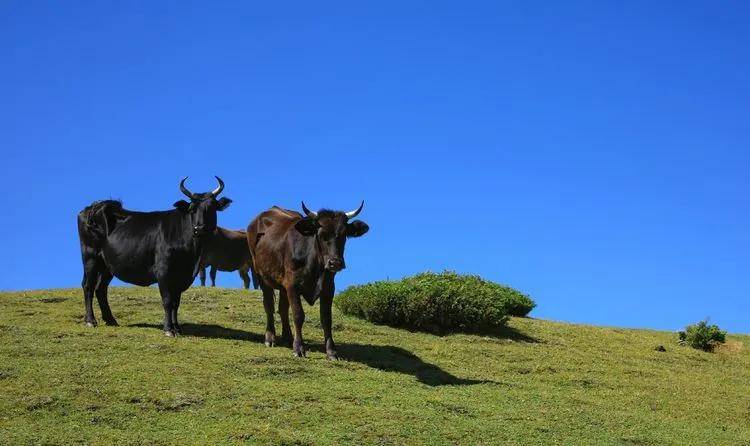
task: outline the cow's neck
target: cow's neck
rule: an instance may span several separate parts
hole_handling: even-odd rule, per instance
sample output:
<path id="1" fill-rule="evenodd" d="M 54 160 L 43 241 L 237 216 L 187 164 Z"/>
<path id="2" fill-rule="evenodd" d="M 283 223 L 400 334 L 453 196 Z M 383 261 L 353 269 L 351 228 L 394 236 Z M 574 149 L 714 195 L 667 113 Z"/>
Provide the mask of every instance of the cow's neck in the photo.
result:
<path id="1" fill-rule="evenodd" d="M 193 273 L 193 277 L 197 276 L 200 269 L 200 262 L 204 244 L 200 239 L 193 236 L 194 226 L 190 214 L 181 214 L 180 224 L 180 228 L 182 236 L 181 238 L 184 242 L 182 247 L 194 258 Z"/>
<path id="2" fill-rule="evenodd" d="M 313 302 L 319 298 L 323 293 L 333 293 L 334 281 L 335 273 L 329 271 L 323 270 L 323 272 L 319 275 L 317 280 L 313 297 Z"/>
<path id="3" fill-rule="evenodd" d="M 323 257 L 319 247 L 319 243 L 316 237 L 307 237 L 306 239 L 308 244 L 307 249 L 308 255 L 307 255 L 301 276 L 307 279 L 301 286 L 303 295 L 306 301 L 310 304 L 314 304 L 323 292 L 327 292 L 332 285 L 335 274 L 325 270 L 323 261 Z"/>

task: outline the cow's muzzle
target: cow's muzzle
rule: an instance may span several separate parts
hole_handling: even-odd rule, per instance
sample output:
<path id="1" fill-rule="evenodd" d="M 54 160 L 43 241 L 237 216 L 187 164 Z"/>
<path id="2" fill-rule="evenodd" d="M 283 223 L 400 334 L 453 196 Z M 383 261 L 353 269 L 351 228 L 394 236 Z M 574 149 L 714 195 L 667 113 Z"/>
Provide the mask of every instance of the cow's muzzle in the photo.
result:
<path id="1" fill-rule="evenodd" d="M 345 264 L 343 260 L 338 258 L 330 258 L 326 261 L 325 268 L 327 270 L 333 272 L 337 272 L 342 270 L 345 269 Z"/>

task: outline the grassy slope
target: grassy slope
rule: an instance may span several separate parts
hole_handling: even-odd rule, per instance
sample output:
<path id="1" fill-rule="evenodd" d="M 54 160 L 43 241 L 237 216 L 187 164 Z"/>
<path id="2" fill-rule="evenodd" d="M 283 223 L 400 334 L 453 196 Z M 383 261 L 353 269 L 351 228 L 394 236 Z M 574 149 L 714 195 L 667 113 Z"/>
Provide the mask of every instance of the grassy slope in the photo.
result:
<path id="1" fill-rule="evenodd" d="M 309 319 L 304 331 L 312 351 L 307 359 L 295 359 L 286 347 L 267 348 L 262 345 L 263 313 L 259 294 L 235 290 L 191 289 L 183 298 L 181 314 L 186 334 L 178 339 L 164 338 L 160 327 L 161 305 L 155 288 L 112 288 L 110 302 L 121 326 L 87 329 L 82 325 L 83 308 L 80 290 L 52 290 L 0 294 L 0 442 L 5 444 L 86 442 L 96 444 L 127 443 L 394 444 L 413 443 L 438 444 L 549 444 L 750 444 L 750 353 L 748 336 L 730 336 L 731 347 L 714 355 L 676 346 L 674 333 L 602 328 L 513 318 L 508 339 L 463 335 L 440 337 L 389 328 L 334 314 L 334 328 L 342 362 L 328 362 L 322 353 L 317 308 L 306 307 Z M 659 343 L 667 346 L 667 353 L 653 351 Z"/>

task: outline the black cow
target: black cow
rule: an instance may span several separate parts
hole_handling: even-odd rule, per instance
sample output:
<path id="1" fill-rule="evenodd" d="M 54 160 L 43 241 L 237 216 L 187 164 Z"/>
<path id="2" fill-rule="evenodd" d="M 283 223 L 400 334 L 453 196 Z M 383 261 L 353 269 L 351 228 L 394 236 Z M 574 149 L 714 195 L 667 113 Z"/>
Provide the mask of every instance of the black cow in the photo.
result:
<path id="1" fill-rule="evenodd" d="M 118 325 L 108 305 L 107 294 L 108 285 L 114 276 L 125 282 L 142 286 L 158 284 L 164 309 L 164 331 L 166 336 L 174 336 L 180 332 L 177 315 L 182 292 L 190 286 L 198 272 L 203 238 L 217 230 L 217 211 L 223 211 L 232 201 L 227 197 L 216 199 L 225 187 L 223 181 L 216 176 L 219 185 L 214 191 L 206 193 L 192 193 L 184 186 L 187 177 L 180 182 L 180 189 L 191 201 L 180 200 L 174 203 L 175 210 L 150 212 L 137 212 L 124 209 L 119 201 L 109 200 L 96 202 L 82 210 L 78 215 L 78 227 L 84 271 L 82 284 L 85 304 L 85 321 L 87 326 L 96 326 L 92 303 L 95 292 L 102 313 L 102 317 L 107 325 Z"/>
<path id="2" fill-rule="evenodd" d="M 237 231 L 218 227 L 216 232 L 204 240 L 203 252 L 201 261 L 200 278 L 201 286 L 205 286 L 206 278 L 205 269 L 208 265 L 210 269 L 211 286 L 215 286 L 216 271 L 233 271 L 237 270 L 244 283 L 244 288 L 248 289 L 250 285 L 250 278 L 248 274 L 250 267 L 250 255 L 245 231 Z"/>
<path id="3" fill-rule="evenodd" d="M 294 319 L 293 349 L 295 356 L 306 356 L 302 339 L 302 327 L 305 317 L 300 298 L 304 297 L 311 306 L 320 297 L 320 318 L 324 334 L 326 354 L 329 359 L 337 359 L 336 347 L 332 338 L 331 310 L 335 287 L 334 282 L 335 274 L 344 268 L 344 249 L 347 237 L 358 237 L 370 230 L 367 224 L 359 220 L 349 221 L 361 212 L 364 201 L 356 211 L 342 212 L 327 210 L 312 212 L 302 203 L 306 217 L 297 212 L 274 207 L 258 215 L 247 227 L 247 238 L 252 257 L 254 282 L 262 288 L 267 321 L 265 342 L 268 347 L 276 343 L 274 320 L 274 288 L 280 291 L 279 309 L 282 325 L 282 337 L 287 342 L 291 342 L 292 338 L 289 320 L 289 307 L 291 306 Z"/>

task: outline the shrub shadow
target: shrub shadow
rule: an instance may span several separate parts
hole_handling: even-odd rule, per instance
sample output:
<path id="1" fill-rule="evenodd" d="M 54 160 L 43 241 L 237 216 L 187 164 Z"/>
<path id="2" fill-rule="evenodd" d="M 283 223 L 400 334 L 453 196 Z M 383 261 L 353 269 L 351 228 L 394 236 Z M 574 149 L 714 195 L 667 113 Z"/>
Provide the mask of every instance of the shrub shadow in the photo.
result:
<path id="1" fill-rule="evenodd" d="M 242 340 L 264 343 L 264 336 L 259 334 L 241 330 L 229 328 L 213 324 L 203 324 L 185 323 L 180 325 L 183 336 L 188 336 L 215 339 Z M 163 326 L 160 324 L 137 323 L 128 325 L 129 327 L 150 328 L 162 330 Z"/>
<path id="2" fill-rule="evenodd" d="M 496 330 L 487 334 L 487 336 L 503 339 L 506 339 L 518 342 L 533 343 L 540 343 L 542 342 L 538 339 L 521 332 L 516 329 L 511 327 L 506 326 Z"/>
<path id="3" fill-rule="evenodd" d="M 421 383 L 431 386 L 454 385 L 468 385 L 488 383 L 495 383 L 495 381 L 466 379 L 457 377 L 435 365 L 426 362 L 411 352 L 400 347 L 364 344 L 350 344 L 345 343 L 337 345 L 339 357 L 345 360 L 362 363 L 370 367 L 385 371 L 412 375 Z"/>
<path id="4" fill-rule="evenodd" d="M 488 331 L 442 331 L 420 330 L 402 326 L 375 323 L 375 325 L 405 330 L 411 333 L 435 335 L 433 336 L 444 337 L 454 335 L 468 335 L 510 340 L 518 342 L 533 343 L 544 343 L 538 339 L 521 332 L 514 328 L 506 326 Z"/>

